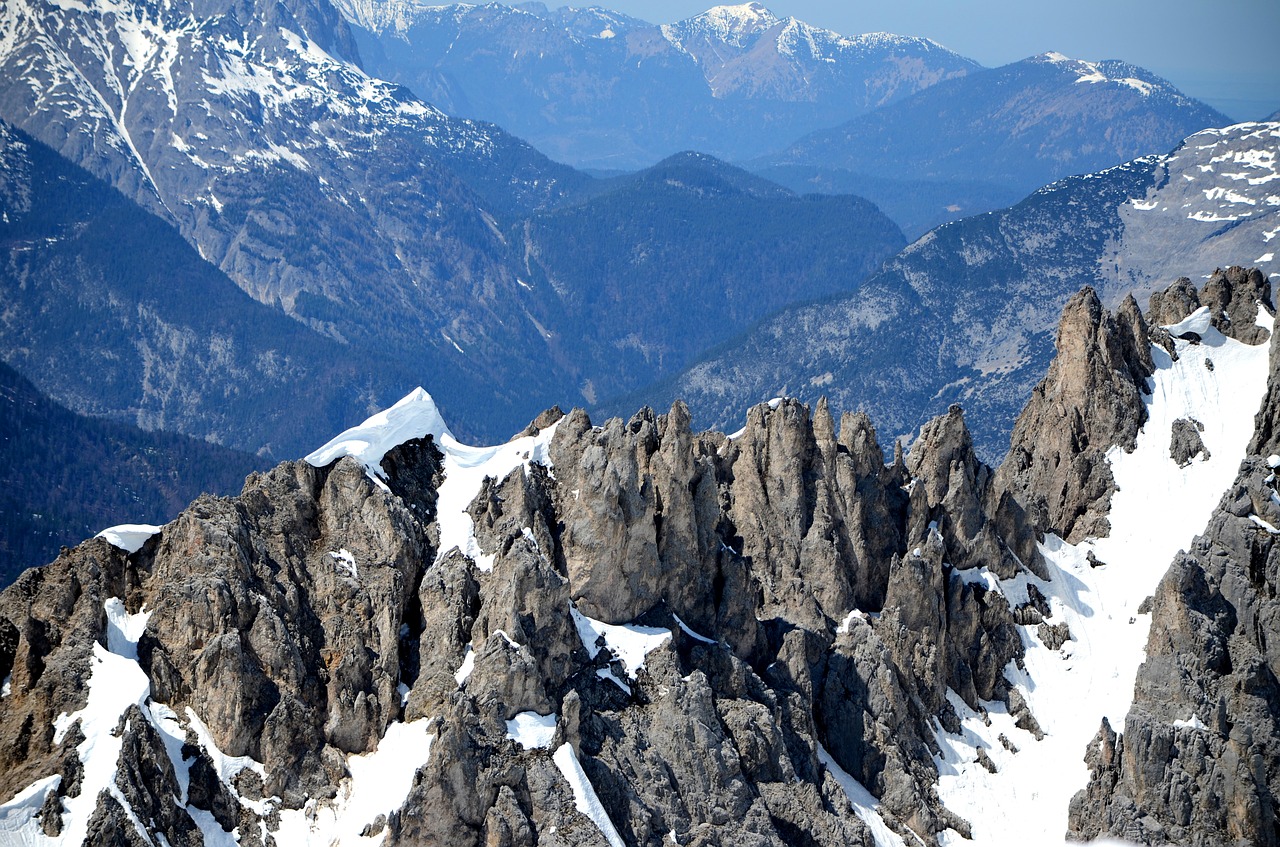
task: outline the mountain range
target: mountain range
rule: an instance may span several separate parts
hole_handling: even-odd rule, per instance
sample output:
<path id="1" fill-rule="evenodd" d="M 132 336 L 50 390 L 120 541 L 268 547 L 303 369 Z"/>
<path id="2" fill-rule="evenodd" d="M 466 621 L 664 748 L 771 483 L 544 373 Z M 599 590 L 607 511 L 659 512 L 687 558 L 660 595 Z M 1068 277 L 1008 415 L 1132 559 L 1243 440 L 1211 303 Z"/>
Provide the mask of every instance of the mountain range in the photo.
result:
<path id="1" fill-rule="evenodd" d="M 651 320 L 620 329 L 595 320 L 593 278 L 556 268 L 558 244 L 530 245 L 525 232 L 551 233 L 551 211 L 614 197 L 618 186 L 560 166 L 496 127 L 448 117 L 398 86 L 371 78 L 360 68 L 348 25 L 324 1 L 297 0 L 260 15 L 208 5 L 131 3 L 82 6 L 6 5 L 0 65 L 6 70 L 0 117 L 116 188 L 164 224 L 174 227 L 203 259 L 253 298 L 312 331 L 311 351 L 293 360 L 311 374 L 343 361 L 359 387 L 338 389 L 367 408 L 384 404 L 429 373 L 441 402 L 487 438 L 508 435 L 543 404 L 616 394 L 684 366 L 696 353 L 697 340 L 683 339 L 681 351 L 634 357 L 625 380 L 609 357 L 626 336 L 660 334 L 665 321 Z M 743 306 L 723 328 L 723 338 L 782 303 L 779 294 L 802 299 L 849 288 L 902 244 L 901 235 L 871 207 L 853 201 L 807 201 L 796 219 L 782 211 L 788 200 L 771 212 L 788 271 L 781 278 L 759 279 L 755 292 L 727 272 L 703 275 L 710 299 L 733 286 Z M 31 360 L 25 346 L 5 354 L 55 399 L 80 412 L 115 414 L 256 450 L 280 447 L 280 433 L 268 440 L 244 431 L 229 441 L 221 423 L 177 413 L 167 418 L 142 413 L 137 397 L 153 390 L 144 380 L 73 390 L 55 383 L 79 377 Z M 680 246 L 631 243 L 638 250 L 656 247 L 675 260 L 666 279 L 697 261 L 699 240 L 750 239 L 746 207 L 760 202 L 743 191 L 733 215 L 745 225 L 730 233 L 714 219 L 735 201 L 689 191 L 668 212 L 691 223 Z M 283 403 L 264 418 L 306 425 L 284 391 L 271 392 Z M 530 251 L 543 251 L 560 289 L 535 280 Z M 223 396 L 215 382 L 195 376 L 189 394 Z M 843 218 L 814 229 L 814 212 L 825 203 Z M 138 250 L 142 278 L 162 273 Z M 315 433 L 339 422 L 330 419 L 315 422 Z M 343 348 L 328 353 L 319 335 Z M 244 384 L 231 392 L 253 394 L 258 387 Z M 331 408 L 298 399 L 301 408 Z"/>
<path id="2" fill-rule="evenodd" d="M 932 186 L 936 195 L 909 209 L 932 213 L 918 221 L 902 219 L 914 236 L 943 222 L 1002 207 L 1001 197 L 1019 198 L 1052 181 L 1071 175 L 1093 172 L 1142 156 L 1166 151 L 1195 131 L 1231 124 L 1226 116 L 1184 95 L 1166 81 L 1141 68 L 1119 61 L 1088 62 L 1048 53 L 997 68 L 975 70 L 961 78 L 949 79 L 903 100 L 804 137 L 779 154 L 760 161 L 763 172 L 801 190 L 854 189 L 887 208 L 901 204 L 900 192 L 913 197 L 918 183 Z"/>
<path id="3" fill-rule="evenodd" d="M 641 168 L 678 151 L 697 150 L 738 162 L 801 193 L 852 193 L 871 198 L 913 238 L 944 222 L 1007 206 L 1048 182 L 1167 150 L 1200 128 L 1225 126 L 1232 121 L 1144 69 L 1119 61 L 1090 62 L 1048 53 L 989 70 L 926 39 L 879 33 L 845 36 L 779 15 L 756 3 L 717 7 L 677 23 L 654 25 L 598 8 L 549 10 L 539 3 L 436 6 L 374 0 L 349 0 L 338 5 L 352 25 L 365 65 L 374 75 L 398 81 L 452 114 L 496 122 L 555 158 L 582 168 Z"/>
<path id="4" fill-rule="evenodd" d="M 0 13 L 0 845 L 433 845 L 508 847 L 711 845 L 998 847 L 1106 837 L 1141 843 L 1280 845 L 1280 547 L 1280 345 L 1274 344 L 1280 122 L 1234 124 L 1138 67 L 1048 54 L 989 70 L 926 39 L 883 34 L 840 36 L 748 2 L 658 26 L 601 9 L 424 4 L 410 0 L 10 0 Z"/>
<path id="5" fill-rule="evenodd" d="M 976 412 L 973 436 L 980 455 L 993 462 L 1003 455 L 1017 410 L 1052 358 L 1054 317 L 1079 286 L 1090 285 L 1114 308 L 1128 294 L 1141 298 L 1168 285 L 1187 268 L 1201 268 L 1198 277 L 1229 264 L 1258 267 L 1267 279 L 1280 272 L 1273 240 L 1280 231 L 1280 199 L 1276 187 L 1280 124 L 1254 123 L 1196 133 L 1168 154 L 1143 158 L 1093 174 L 1067 178 L 1039 190 L 1015 206 L 942 226 L 916 241 L 851 294 L 781 310 L 676 377 L 607 408 L 611 411 L 640 400 L 661 407 L 678 397 L 687 402 L 696 419 L 705 425 L 732 428 L 740 424 L 743 407 L 774 396 L 827 397 L 838 407 L 874 412 L 884 434 L 909 438 L 931 416 L 957 402 Z"/>
<path id="6" fill-rule="evenodd" d="M 674 24 L 656 25 L 595 7 L 549 9 L 540 3 L 437 6 L 379 0 L 339 0 L 338 7 L 349 20 L 369 72 L 400 83 L 450 113 L 495 122 L 557 159 L 578 167 L 624 169 L 642 168 L 679 151 L 698 150 L 731 161 L 752 158 L 783 147 L 807 132 L 834 125 L 945 79 L 977 69 L 979 65 L 926 39 L 877 33 L 848 37 L 774 13 L 758 3 L 716 7 Z"/>
<path id="7" fill-rule="evenodd" d="M 740 433 L 693 432 L 683 404 L 594 425 L 584 411 L 544 413 L 513 441 L 483 449 L 459 443 L 422 389 L 295 461 L 250 477 L 238 498 L 201 497 L 167 526 L 104 534 L 27 573 L 0 595 L 0 834 L 17 843 L 646 845 L 726 843 L 840 845 L 1026 844 L 1109 835 L 1149 844 L 1276 843 L 1275 800 L 1280 783 L 1280 688 L 1273 639 L 1279 566 L 1280 365 L 1269 286 L 1259 274 L 1234 267 L 1200 287 L 1181 283 L 1156 294 L 1145 316 L 1130 298 L 1113 314 L 1088 287 L 1069 300 L 1058 331 L 1056 359 L 1020 414 L 1007 460 L 994 470 L 975 457 L 963 410 L 950 408 L 887 466 L 869 417 L 783 400 L 754 407 Z"/>

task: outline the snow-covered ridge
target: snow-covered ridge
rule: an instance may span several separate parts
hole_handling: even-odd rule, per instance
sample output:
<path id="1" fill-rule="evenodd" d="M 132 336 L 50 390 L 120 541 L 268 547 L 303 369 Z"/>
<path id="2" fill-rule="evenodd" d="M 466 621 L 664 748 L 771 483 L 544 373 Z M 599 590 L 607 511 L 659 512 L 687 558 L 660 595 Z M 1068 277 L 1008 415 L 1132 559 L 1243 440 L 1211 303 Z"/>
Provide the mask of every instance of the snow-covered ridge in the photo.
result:
<path id="1" fill-rule="evenodd" d="M 430 394 L 419 387 L 388 409 L 345 431 L 306 457 L 304 461 L 317 467 L 324 467 L 344 456 L 351 456 L 361 463 L 376 484 L 385 485 L 380 463 L 389 450 L 412 439 L 430 437 L 444 456 L 444 480 L 438 491 L 437 518 L 440 530 L 439 554 L 442 558 L 455 548 L 472 559 L 482 571 L 492 570 L 494 557 L 481 551 L 474 533 L 474 522 L 467 510 L 487 478 L 500 481 L 517 468 L 538 464 L 550 470 L 549 446 L 556 429 L 555 424 L 534 435 L 517 438 L 504 444 L 490 447 L 472 447 L 457 441 L 449 430 Z"/>
<path id="2" fill-rule="evenodd" d="M 0 70 L 28 102 L 21 105 L 30 115 L 67 115 L 137 171 L 163 207 L 173 210 L 185 205 L 219 206 L 215 184 L 219 176 L 272 167 L 287 167 L 323 175 L 317 159 L 332 157 L 334 144 L 358 151 L 378 134 L 394 129 L 413 131 L 429 145 L 451 149 L 484 148 L 490 143 L 484 129 L 448 118 L 398 85 L 369 78 L 357 65 L 327 52 L 306 36 L 286 28 L 261 32 L 231 15 L 202 13 L 191 1 L 155 4 L 130 0 L 63 0 L 47 4 L 18 0 L 0 7 Z M 62 140 L 45 136 L 45 141 L 59 148 Z"/>
<path id="3" fill-rule="evenodd" d="M 906 49 L 947 50 L 932 40 L 883 32 L 875 32 L 848 36 L 806 23 L 792 16 L 780 17 L 758 2 L 732 6 L 716 6 L 697 16 L 660 27 L 664 38 L 680 50 L 690 53 L 692 42 L 699 41 L 726 46 L 744 52 L 755 44 L 766 33 L 776 30 L 775 44 L 778 54 L 795 59 L 805 58 L 812 60 L 833 63 L 846 56 Z"/>
<path id="4" fill-rule="evenodd" d="M 1164 80 L 1136 66 L 1118 60 L 1091 61 L 1074 59 L 1056 51 L 1051 51 L 1035 57 L 1031 60 L 1060 66 L 1065 70 L 1076 75 L 1075 84 L 1094 84 L 1109 83 L 1131 88 L 1146 97 L 1158 92 L 1164 95 L 1182 97 L 1175 88 Z"/>
<path id="5" fill-rule="evenodd" d="M 1083 753 L 1105 716 L 1115 730 L 1121 730 L 1133 696 L 1135 676 L 1144 657 L 1151 616 L 1138 610 L 1155 589 L 1179 549 L 1185 549 L 1204 528 L 1222 494 L 1232 483 L 1253 431 L 1253 420 L 1267 386 L 1270 343 L 1252 346 L 1227 338 L 1206 323 L 1207 309 L 1172 329 L 1198 331 L 1201 342 L 1176 339 L 1177 361 L 1161 346 L 1151 346 L 1157 372 L 1148 380 L 1147 420 L 1130 454 L 1114 448 L 1108 455 L 1118 490 L 1112 497 L 1109 536 L 1071 545 L 1051 535 L 1041 547 L 1052 578 L 1046 581 L 1027 574 L 1004 582 L 987 573 L 985 582 L 1015 605 L 1026 603 L 1032 585 L 1050 602 L 1049 625 L 1067 624 L 1071 638 L 1055 651 L 1044 643 L 1036 626 L 1019 627 L 1026 652 L 1024 670 L 1011 663 L 1004 674 L 1022 696 L 1045 734 L 1041 740 L 1017 725 L 1002 703 L 984 703 L 985 715 L 971 711 L 954 693 L 950 697 L 963 726 L 957 735 L 938 728 L 940 795 L 947 806 L 972 823 L 974 843 L 948 831 L 941 843 L 997 845 L 1062 843 L 1070 799 L 1089 782 Z M 1206 450 L 1182 468 L 1168 455 L 1173 422 L 1183 417 L 1198 421 Z M 1258 324 L 1273 329 L 1274 318 L 1259 308 Z M 979 762 L 980 750 L 994 771 Z"/>

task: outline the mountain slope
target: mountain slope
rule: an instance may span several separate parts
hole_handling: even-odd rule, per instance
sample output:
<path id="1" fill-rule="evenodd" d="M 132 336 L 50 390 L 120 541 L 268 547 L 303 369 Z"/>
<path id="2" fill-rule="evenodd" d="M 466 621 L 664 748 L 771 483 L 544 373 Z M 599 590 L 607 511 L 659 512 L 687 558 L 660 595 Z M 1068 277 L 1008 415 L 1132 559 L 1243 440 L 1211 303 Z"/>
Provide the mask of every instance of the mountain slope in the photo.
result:
<path id="1" fill-rule="evenodd" d="M 526 280 L 558 298 L 574 323 L 558 344 L 574 353 L 591 388 L 583 392 L 589 402 L 646 384 L 654 374 L 666 375 L 684 368 L 706 349 L 786 304 L 856 289 L 863 279 L 906 243 L 897 227 L 870 203 L 857 197 L 797 196 L 777 186 L 700 154 L 680 154 L 636 175 L 615 181 L 607 192 L 586 202 L 532 216 L 511 239 L 524 241 Z"/>
<path id="2" fill-rule="evenodd" d="M 54 560 L 61 546 L 72 545 L 108 526 L 130 522 L 164 522 L 171 519 L 195 497 L 204 492 L 228 494 L 239 490 L 245 476 L 265 463 L 251 455 L 176 435 L 143 432 L 122 424 L 78 416 L 50 401 L 8 366 L 0 363 L 0 532 L 0 585 L 9 585 L 23 570 Z"/>
<path id="3" fill-rule="evenodd" d="M 867 416 L 843 415 L 785 400 L 753 407 L 741 433 L 692 433 L 684 406 L 594 426 L 584 413 L 549 412 L 509 443 L 481 449 L 459 443 L 421 389 L 308 456 L 252 477 L 236 499 L 204 498 L 131 552 L 94 538 L 0 593 L 0 647 L 0 832 L 24 843 L 94 843 L 109 838 L 225 844 L 248 832 L 274 844 L 557 844 L 770 843 L 883 846 L 1048 843 L 1065 836 L 1072 795 L 1090 779 L 1081 759 L 1098 722 L 1128 712 L 1144 651 L 1156 659 L 1179 603 L 1199 610 L 1213 596 L 1172 569 L 1154 606 L 1144 603 L 1178 546 L 1187 546 L 1242 463 L 1251 475 L 1280 428 L 1273 309 L 1248 279 L 1174 288 L 1154 299 L 1150 322 L 1129 303 L 1113 317 L 1088 288 L 1073 297 L 1058 332 L 1061 355 L 1026 407 L 1008 464 L 995 471 L 978 461 L 960 408 L 934 419 L 908 454 L 887 467 Z M 1254 656 L 1247 697 L 1219 700 L 1217 725 L 1179 716 L 1171 729 L 1190 752 L 1151 749 L 1220 773 L 1239 761 L 1233 737 L 1274 738 L 1280 720 L 1250 704 L 1274 691 L 1274 659 Z M 1232 832 L 1266 839 L 1277 748 L 1266 745 L 1249 763 L 1261 780 L 1177 785 L 1195 808 L 1220 812 L 1178 824 L 1189 843 L 1223 843 Z M 1044 510 L 1036 503 L 1057 489 L 1038 469 L 1083 483 L 1106 477 L 1113 485 L 1087 504 L 1110 520 L 1099 534 L 1068 543 L 1051 532 L 1084 501 Z M 1219 564 L 1240 575 L 1261 560 L 1268 569 L 1220 586 L 1248 609 L 1272 605 L 1274 542 L 1253 520 L 1253 549 L 1223 549 Z M 1211 630 L 1176 630 L 1189 692 L 1216 683 Z M 1139 837 L 1160 841 L 1167 813 L 1149 804 Z M 1276 620 L 1262 615 L 1244 629 L 1257 645 L 1275 639 Z M 1169 455 L 1185 438 L 1190 415 L 1200 424 L 1198 449 Z M 1109 418 L 1085 415 L 1102 398 L 1120 400 Z"/>
<path id="4" fill-rule="evenodd" d="M 724 158 L 746 159 L 780 147 L 809 131 L 832 125 L 979 66 L 927 40 L 879 33 L 848 37 L 775 15 L 757 3 L 715 7 L 698 16 L 660 27 L 600 8 L 549 10 L 540 3 L 439 6 L 374 0 L 344 0 L 338 5 L 354 25 L 366 66 L 373 74 L 402 83 L 450 113 L 496 122 L 561 161 L 587 167 L 642 168 L 681 150 L 696 149 Z"/>
<path id="5" fill-rule="evenodd" d="M 781 154 L 762 160 L 762 166 L 808 166 L 835 172 L 831 179 L 869 178 L 936 182 L 950 187 L 950 196 L 932 208 L 937 215 L 949 204 L 965 217 L 996 206 L 982 205 L 983 195 L 999 187 L 1024 194 L 1064 176 L 1097 171 L 1140 156 L 1167 151 L 1182 139 L 1206 127 L 1224 127 L 1232 121 L 1141 68 L 1118 61 L 1085 62 L 1050 53 L 948 81 L 838 126 L 806 136 Z M 866 193 L 874 202 L 893 195 L 892 185 Z M 979 178 L 985 186 L 976 192 L 970 183 Z"/>
<path id="6" fill-rule="evenodd" d="M 367 350 L 394 350 L 417 369 L 460 374 L 498 389 L 474 408 L 496 410 L 487 424 L 505 430 L 510 401 L 505 386 L 538 384 L 549 396 L 560 396 L 563 383 L 548 361 L 544 338 L 525 313 L 551 321 L 517 284 L 495 216 L 510 218 L 560 197 L 587 178 L 556 164 L 496 128 L 450 119 L 397 86 L 370 78 L 356 64 L 348 27 L 325 0 L 239 4 L 119 2 L 103 0 L 89 4 L 10 3 L 0 12 L 0 115 L 176 226 L 186 239 L 255 299 L 278 308 L 310 327 Z M 447 399 L 461 403 L 465 397 L 446 388 Z"/>
<path id="7" fill-rule="evenodd" d="M 1112 305 L 1130 291 L 1141 298 L 1191 267 L 1206 273 L 1225 264 L 1256 265 L 1266 274 L 1280 271 L 1270 242 L 1280 227 L 1280 205 L 1275 187 L 1280 124 L 1244 124 L 1194 135 L 1170 155 L 1142 159 L 1097 174 L 1066 179 L 1038 191 L 1013 208 L 942 226 L 911 245 L 851 295 L 783 310 L 670 382 L 641 393 L 640 399 L 660 405 L 682 396 L 698 419 L 717 426 L 734 426 L 744 405 L 779 394 L 811 399 L 826 394 L 839 406 L 873 411 L 885 431 L 897 437 L 914 432 L 927 417 L 958 401 L 977 412 L 975 438 L 984 457 L 1001 456 L 1018 407 L 1051 358 L 1054 317 L 1068 297 L 1083 284 L 1091 285 Z"/>
<path id="8" fill-rule="evenodd" d="M 0 124 L 0 305 L 0 357 L 56 401 L 79 412 L 129 423 L 148 430 L 163 429 L 275 457 L 295 455 L 320 434 L 364 416 L 374 406 L 412 385 L 412 370 L 384 355 L 365 353 L 326 338 L 247 296 L 199 255 L 169 226 L 21 132 Z"/>

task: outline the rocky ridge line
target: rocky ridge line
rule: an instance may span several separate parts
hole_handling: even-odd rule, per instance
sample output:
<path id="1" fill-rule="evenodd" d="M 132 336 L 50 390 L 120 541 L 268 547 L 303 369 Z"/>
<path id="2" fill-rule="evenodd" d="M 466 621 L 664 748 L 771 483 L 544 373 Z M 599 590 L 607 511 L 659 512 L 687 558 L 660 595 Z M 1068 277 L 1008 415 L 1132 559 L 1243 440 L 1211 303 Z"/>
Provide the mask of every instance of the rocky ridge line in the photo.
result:
<path id="1" fill-rule="evenodd" d="M 976 712 L 999 702 L 1026 727 L 1036 722 L 1003 673 L 1022 659 L 1027 627 L 1056 626 L 1043 597 L 1016 608 L 971 572 L 982 568 L 1003 579 L 1040 571 L 1036 521 L 1098 513 L 1094 487 L 1075 483 L 1060 500 L 1025 505 L 1050 476 L 1033 446 L 1049 443 L 1070 467 L 1082 450 L 1104 451 L 1140 425 L 1139 339 L 1153 334 L 1131 305 L 1111 319 L 1085 291 L 1064 317 L 1058 346 L 1067 353 L 1023 415 L 1030 461 L 1017 472 L 981 465 L 958 406 L 925 427 L 910 453 L 886 465 L 870 421 L 786 400 L 754 407 L 741 434 L 693 433 L 685 406 L 594 426 L 583 411 L 547 413 L 526 431 L 547 448 L 465 499 L 475 544 L 442 550 L 440 539 L 463 516 L 441 487 L 455 461 L 450 439 L 417 438 L 387 452 L 372 475 L 352 457 L 318 467 L 294 461 L 249 478 L 239 498 L 202 498 L 133 554 L 90 540 L 0 593 L 0 738 L 0 798 L 24 792 L 27 824 L 51 834 L 78 823 L 59 810 L 86 807 L 88 837 L 140 843 L 137 825 L 181 846 L 239 827 L 242 843 L 284 843 L 300 820 L 384 836 L 383 843 L 594 844 L 724 843 L 870 844 L 877 822 L 933 845 L 944 828 L 967 834 L 969 825 L 938 801 L 935 728 L 959 729 L 949 690 Z M 374 813 L 358 803 L 362 764 L 398 745 L 378 741 L 417 732 L 430 752 L 411 765 L 395 805 Z M 1097 385 L 1110 386 L 1122 409 L 1075 441 L 1050 442 L 1043 428 L 1057 425 L 1046 404 L 1084 403 Z M 107 723 L 90 721 L 100 697 L 96 667 L 136 668 L 139 695 Z M 867 788 L 879 815 L 855 812 L 839 781 L 846 775 Z M 1233 270 L 1222 275 L 1234 301 L 1270 294 Z M 119 742 L 104 784 L 92 750 Z"/>

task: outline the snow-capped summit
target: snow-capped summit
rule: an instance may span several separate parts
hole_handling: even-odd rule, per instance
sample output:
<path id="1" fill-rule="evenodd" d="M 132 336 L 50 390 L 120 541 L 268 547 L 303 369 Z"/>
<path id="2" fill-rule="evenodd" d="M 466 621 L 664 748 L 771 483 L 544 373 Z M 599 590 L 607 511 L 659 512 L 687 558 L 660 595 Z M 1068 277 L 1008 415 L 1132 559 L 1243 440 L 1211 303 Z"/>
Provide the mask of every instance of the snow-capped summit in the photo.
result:
<path id="1" fill-rule="evenodd" d="M 714 7 L 701 14 L 661 28 L 664 38 L 696 60 L 716 98 L 767 97 L 782 100 L 806 100 L 815 97 L 811 89 L 825 77 L 839 76 L 843 69 L 885 61 L 891 56 L 919 58 L 928 54 L 935 63 L 951 52 L 927 39 L 881 33 L 847 36 L 790 17 L 781 18 L 759 3 Z M 882 95 L 876 105 L 905 93 L 896 87 Z M 917 80 L 916 88 L 926 88 L 929 82 Z"/>
<path id="2" fill-rule="evenodd" d="M 429 101 L 449 111 L 497 122 L 562 161 L 591 166 L 644 167 L 681 150 L 699 149 L 727 159 L 747 159 L 792 140 L 798 131 L 830 125 L 979 66 L 925 39 L 879 34 L 848 37 L 779 15 L 759 3 L 717 6 L 685 20 L 657 26 L 596 7 L 547 9 L 543 4 L 426 6 L 407 0 L 340 0 L 345 16 L 379 42 L 380 50 L 364 51 L 368 69 L 376 75 L 402 80 Z"/>
<path id="3" fill-rule="evenodd" d="M 752 2 L 747 4 L 715 6 L 700 14 L 674 24 L 663 25 L 662 30 L 667 39 L 679 47 L 696 38 L 740 48 L 748 47 L 756 38 L 784 21 L 760 3 Z M 788 17 L 787 22 L 795 20 Z"/>
<path id="4" fill-rule="evenodd" d="M 1088 61 L 1069 57 L 1061 53 L 1051 51 L 1026 59 L 1028 63 L 1051 65 L 1074 77 L 1074 82 L 1080 84 L 1106 84 L 1129 87 L 1144 96 L 1158 95 L 1185 103 L 1193 102 L 1169 82 L 1145 69 L 1119 60 Z"/>

